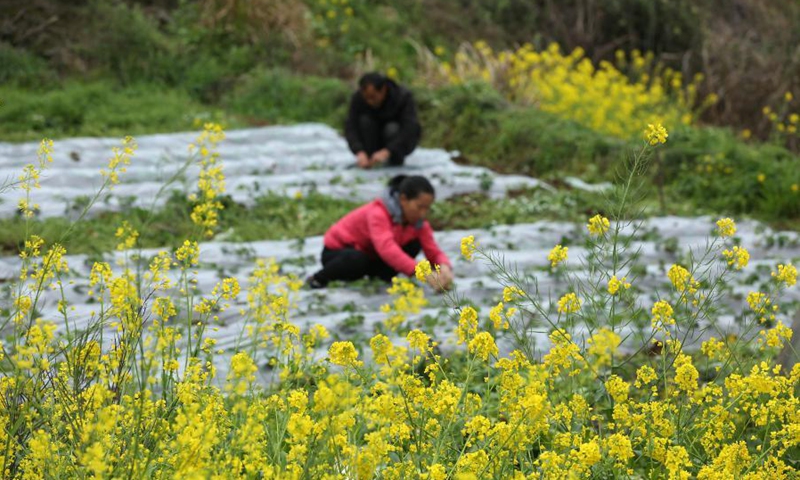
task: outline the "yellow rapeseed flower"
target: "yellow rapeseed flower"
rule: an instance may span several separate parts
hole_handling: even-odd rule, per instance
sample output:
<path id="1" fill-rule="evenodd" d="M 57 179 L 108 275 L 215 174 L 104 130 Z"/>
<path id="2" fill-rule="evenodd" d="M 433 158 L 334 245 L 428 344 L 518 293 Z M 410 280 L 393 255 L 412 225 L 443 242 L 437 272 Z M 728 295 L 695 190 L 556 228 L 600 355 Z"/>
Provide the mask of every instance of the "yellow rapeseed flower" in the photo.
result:
<path id="1" fill-rule="evenodd" d="M 431 263 L 427 260 L 423 260 L 416 265 L 415 270 L 415 275 L 417 279 L 421 282 L 425 282 L 427 278 L 432 272 Z"/>
<path id="2" fill-rule="evenodd" d="M 568 293 L 561 297 L 558 302 L 558 312 L 568 314 L 574 313 L 579 311 L 581 307 L 581 301 L 575 293 Z"/>
<path id="3" fill-rule="evenodd" d="M 462 237 L 461 244 L 461 252 L 464 257 L 469 261 L 471 261 L 476 250 L 475 239 L 473 235 Z"/>
<path id="4" fill-rule="evenodd" d="M 477 333 L 478 321 L 477 313 L 474 308 L 468 306 L 461 309 L 459 324 L 457 331 L 459 342 L 459 344 L 467 342 L 470 339 Z"/>
<path id="5" fill-rule="evenodd" d="M 681 480 L 690 478 L 688 472 L 683 471 L 685 467 L 690 467 L 692 464 L 688 453 L 683 446 L 673 446 L 668 449 L 666 459 L 665 465 L 669 474 L 669 479 Z"/>
<path id="6" fill-rule="evenodd" d="M 554 247 L 549 253 L 547 258 L 551 263 L 551 267 L 554 267 L 560 263 L 567 260 L 568 254 L 568 247 L 563 247 L 559 244 Z"/>
<path id="7" fill-rule="evenodd" d="M 608 231 L 610 227 L 610 223 L 608 219 L 599 214 L 597 214 L 588 221 L 590 222 L 586 225 L 589 232 L 591 236 L 602 236 Z"/>
<path id="8" fill-rule="evenodd" d="M 647 141 L 652 147 L 660 143 L 661 144 L 666 143 L 667 138 L 668 134 L 667 130 L 659 123 L 655 124 L 648 124 L 647 128 L 644 133 Z"/>
<path id="9" fill-rule="evenodd" d="M 604 327 L 591 336 L 587 342 L 587 354 L 595 358 L 595 364 L 599 367 L 605 366 L 610 364 L 613 356 L 621 343 L 621 337 L 609 329 Z"/>
<path id="10" fill-rule="evenodd" d="M 784 264 L 779 264 L 777 268 L 777 272 L 772 272 L 771 274 L 778 282 L 783 284 L 788 287 L 796 285 L 797 279 L 797 268 L 790 264 L 782 265 Z"/>
<path id="11" fill-rule="evenodd" d="M 329 359 L 332 364 L 343 366 L 357 366 L 361 364 L 361 362 L 357 361 L 358 353 L 351 341 L 341 341 L 339 342 L 334 342 L 329 349 Z"/>
<path id="12" fill-rule="evenodd" d="M 736 224 L 732 219 L 728 218 L 722 218 L 716 222 L 718 229 L 718 234 L 724 238 L 732 236 L 736 233 Z"/>
<path id="13" fill-rule="evenodd" d="M 185 268 L 191 266 L 198 264 L 200 251 L 197 242 L 192 242 L 188 240 L 185 240 L 182 246 L 176 250 L 175 256 L 181 266 Z"/>
<path id="14" fill-rule="evenodd" d="M 682 390 L 688 394 L 694 392 L 697 388 L 697 384 L 699 377 L 699 373 L 693 365 L 689 356 L 684 354 L 679 354 L 675 361 L 675 382 L 678 388 Z"/>
<path id="15" fill-rule="evenodd" d="M 724 250 L 723 255 L 727 261 L 730 266 L 737 270 L 740 270 L 748 265 L 750 256 L 749 257 L 749 253 L 746 249 L 736 246 L 735 246 L 730 250 Z"/>
<path id="16" fill-rule="evenodd" d="M 758 316 L 760 316 L 760 322 L 762 323 L 766 322 L 767 318 L 773 319 L 776 317 L 770 312 L 777 309 L 777 305 L 772 305 L 772 301 L 768 294 L 760 292 L 750 292 L 747 297 L 746 300 L 751 310 Z"/>
<path id="17" fill-rule="evenodd" d="M 667 275 L 673 285 L 679 293 L 688 293 L 690 296 L 696 293 L 699 287 L 699 283 L 694 278 L 688 270 L 680 265 L 675 264 L 670 267 Z"/>
<path id="18" fill-rule="evenodd" d="M 788 342 L 792 340 L 793 333 L 792 329 L 783 324 L 780 320 L 774 328 L 764 331 L 763 330 L 759 332 L 760 337 L 763 344 L 769 347 L 777 348 L 782 346 L 784 342 Z"/>
<path id="19" fill-rule="evenodd" d="M 377 364 L 385 364 L 389 362 L 389 356 L 394 348 L 388 337 L 382 334 L 377 334 L 370 341 L 370 346 L 372 350 L 374 359 Z"/>
<path id="20" fill-rule="evenodd" d="M 635 387 L 639 388 L 652 382 L 657 380 L 658 376 L 656 372 L 653 368 L 648 365 L 643 365 L 637 370 L 636 374 L 637 378 L 635 382 Z"/>
<path id="21" fill-rule="evenodd" d="M 123 221 L 122 225 L 117 230 L 114 236 L 122 241 L 115 247 L 120 251 L 133 248 L 140 233 L 132 227 L 128 221 Z"/>
<path id="22" fill-rule="evenodd" d="M 422 331 L 415 329 L 408 333 L 407 338 L 409 345 L 412 349 L 416 349 L 422 352 L 425 352 L 429 350 L 430 337 Z"/>
<path id="23" fill-rule="evenodd" d="M 515 286 L 505 286 L 503 292 L 503 302 L 511 302 L 515 301 L 519 298 L 523 298 L 526 293 L 519 288 Z"/>
<path id="24" fill-rule="evenodd" d="M 673 317 L 673 309 L 667 301 L 659 300 L 654 305 L 651 310 L 652 318 L 652 325 L 654 329 L 659 329 L 667 325 L 673 325 L 676 323 Z"/>
<path id="25" fill-rule="evenodd" d="M 625 402 L 628 398 L 630 386 L 629 384 L 616 375 L 612 375 L 605 383 L 606 390 L 615 402 L 618 403 Z"/>
<path id="26" fill-rule="evenodd" d="M 497 347 L 494 339 L 490 333 L 486 332 L 480 332 L 469 342 L 468 347 L 469 352 L 486 361 L 490 355 L 496 357 L 498 354 L 498 347 Z"/>
<path id="27" fill-rule="evenodd" d="M 630 439 L 626 436 L 620 433 L 616 433 L 606 438 L 604 442 L 609 456 L 621 464 L 626 464 L 628 460 L 634 456 Z"/>
<path id="28" fill-rule="evenodd" d="M 610 295 L 615 295 L 619 292 L 620 288 L 629 289 L 632 285 L 626 281 L 626 277 L 619 279 L 614 275 L 609 279 L 607 289 Z"/>

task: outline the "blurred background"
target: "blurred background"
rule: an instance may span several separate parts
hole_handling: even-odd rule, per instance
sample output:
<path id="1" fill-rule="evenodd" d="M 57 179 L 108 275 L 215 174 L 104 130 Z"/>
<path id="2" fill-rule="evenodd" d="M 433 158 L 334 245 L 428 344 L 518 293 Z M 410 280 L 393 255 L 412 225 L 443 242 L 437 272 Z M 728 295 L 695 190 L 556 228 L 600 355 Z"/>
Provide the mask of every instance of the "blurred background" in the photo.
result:
<path id="1" fill-rule="evenodd" d="M 0 141 L 30 141 L 51 137 L 136 135 L 197 129 L 206 121 L 217 121 L 230 128 L 320 121 L 341 130 L 349 96 L 360 73 L 378 69 L 415 91 L 424 128 L 423 145 L 460 151 L 459 162 L 487 166 L 498 172 L 529 174 L 555 183 L 567 173 L 591 181 L 613 180 L 615 168 L 640 141 L 646 124 L 662 122 L 671 134 L 650 172 L 661 212 L 749 214 L 782 227 L 795 228 L 800 214 L 800 171 L 797 167 L 800 83 L 800 2 L 747 0 L 304 0 L 169 0 L 127 1 L 4 0 L 0 12 Z"/>

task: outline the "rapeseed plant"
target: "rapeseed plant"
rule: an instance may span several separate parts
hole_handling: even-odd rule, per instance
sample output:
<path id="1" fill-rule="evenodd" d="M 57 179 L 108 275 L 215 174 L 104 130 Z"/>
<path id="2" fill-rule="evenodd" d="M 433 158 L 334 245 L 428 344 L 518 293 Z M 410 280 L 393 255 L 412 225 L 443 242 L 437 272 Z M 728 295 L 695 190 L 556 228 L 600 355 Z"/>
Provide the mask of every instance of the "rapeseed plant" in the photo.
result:
<path id="1" fill-rule="evenodd" d="M 70 272 L 63 248 L 32 235 L 21 249 L 22 269 L 3 318 L 4 337 L 0 354 L 0 434 L 4 478 L 76 477 L 405 479 L 490 478 L 607 478 L 796 479 L 800 449 L 800 365 L 787 372 L 772 363 L 775 353 L 794 333 L 780 321 L 780 291 L 796 286 L 796 268 L 787 261 L 776 266 L 768 286 L 747 296 L 740 333 L 733 337 L 718 330 L 712 307 L 721 302 L 726 280 L 749 261 L 743 246 L 733 245 L 735 222 L 725 218 L 704 252 L 664 272 L 665 291 L 644 306 L 632 300 L 639 279 L 629 267 L 620 237 L 624 203 L 630 200 L 633 172 L 621 187 L 622 206 L 588 220 L 586 234 L 590 279 L 579 279 L 564 271 L 568 288 L 555 303 L 469 236 L 461 244 L 467 259 L 488 261 L 503 288 L 487 318 L 473 306 L 453 306 L 458 318 L 454 340 L 444 352 L 432 333 L 413 328 L 399 341 L 390 335 L 425 304 L 424 291 L 408 278 L 393 282 L 386 327 L 365 345 L 344 339 L 329 343 L 330 334 L 320 324 L 301 328 L 291 321 L 300 281 L 269 260 L 258 260 L 246 286 L 246 304 L 239 313 L 244 328 L 231 353 L 226 374 L 217 376 L 218 354 L 207 327 L 242 294 L 238 279 L 225 277 L 209 292 L 197 292 L 195 270 L 202 260 L 202 248 L 192 237 L 174 252 L 159 252 L 150 259 L 127 256 L 118 269 L 99 261 L 91 268 L 89 283 L 96 310 L 87 325 L 77 326 L 60 286 Z M 50 287 L 61 293 L 60 319 L 41 317 L 42 292 Z M 528 333 L 537 326 L 548 327 L 549 350 L 538 354 Z M 135 228 L 123 225 L 118 236 L 124 249 L 136 244 Z M 215 173 L 206 175 L 211 193 L 200 194 L 214 202 L 220 192 Z M 687 344 L 699 333 L 710 335 L 696 351 Z M 553 250 L 547 260 L 566 261 L 566 250 Z M 265 368 L 275 373 L 265 385 Z M 422 280 L 431 269 L 420 264 Z M 643 152 L 655 147 L 645 138 Z M 369 346 L 371 362 L 361 355 Z"/>
<path id="2" fill-rule="evenodd" d="M 698 100 L 698 86 L 704 80 L 701 74 L 688 81 L 680 73 L 656 63 L 652 54 L 633 51 L 628 59 L 622 51 L 617 52 L 615 62 L 602 61 L 595 66 L 580 46 L 569 53 L 564 53 L 558 44 L 552 43 L 540 52 L 528 43 L 515 50 L 494 51 L 485 41 L 462 45 L 450 61 L 423 51 L 423 66 L 426 83 L 457 84 L 473 81 L 487 82 L 514 102 L 531 106 L 574 121 L 596 131 L 626 140 L 630 139 L 647 124 L 646 135 L 651 146 L 666 142 L 668 134 L 662 124 L 674 127 L 693 124 L 703 110 L 718 101 L 714 94 Z"/>

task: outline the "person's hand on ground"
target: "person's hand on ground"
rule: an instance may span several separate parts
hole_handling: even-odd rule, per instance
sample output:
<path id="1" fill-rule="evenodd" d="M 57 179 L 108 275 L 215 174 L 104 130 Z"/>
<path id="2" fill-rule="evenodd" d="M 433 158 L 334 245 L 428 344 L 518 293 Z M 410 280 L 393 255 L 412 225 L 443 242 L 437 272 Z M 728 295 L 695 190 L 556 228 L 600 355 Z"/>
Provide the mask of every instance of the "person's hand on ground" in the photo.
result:
<path id="1" fill-rule="evenodd" d="M 439 280 L 443 286 L 444 289 L 449 289 L 452 285 L 454 278 L 454 274 L 451 267 L 447 263 L 439 266 Z"/>
<path id="2" fill-rule="evenodd" d="M 452 270 L 448 265 L 441 265 L 438 271 L 433 272 L 427 276 L 426 281 L 436 291 L 441 293 L 447 290 L 452 286 L 453 278 L 454 278 Z"/>
<path id="3" fill-rule="evenodd" d="M 371 165 L 375 165 L 380 164 L 387 162 L 390 157 L 390 151 L 384 148 L 375 152 L 370 159 Z"/>
<path id="4" fill-rule="evenodd" d="M 369 157 L 365 151 L 361 151 L 356 154 L 357 167 L 365 169 L 371 167 L 371 162 Z"/>

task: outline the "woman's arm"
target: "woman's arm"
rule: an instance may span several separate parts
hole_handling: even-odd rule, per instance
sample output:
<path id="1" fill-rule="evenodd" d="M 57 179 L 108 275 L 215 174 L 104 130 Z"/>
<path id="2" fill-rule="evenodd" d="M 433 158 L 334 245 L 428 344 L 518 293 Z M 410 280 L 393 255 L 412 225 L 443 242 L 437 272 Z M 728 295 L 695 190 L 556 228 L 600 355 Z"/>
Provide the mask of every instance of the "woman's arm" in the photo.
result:
<path id="1" fill-rule="evenodd" d="M 422 226 L 419 233 L 419 238 L 421 246 L 426 258 L 430 261 L 432 265 L 445 265 L 452 267 L 450 260 L 448 258 L 440 248 L 434 238 L 433 231 L 429 223 L 425 221 Z"/>
<path id="2" fill-rule="evenodd" d="M 405 252 L 402 249 L 395 239 L 392 229 L 392 222 L 387 212 L 376 210 L 369 213 L 367 219 L 370 239 L 375 250 L 382 260 L 395 270 L 409 276 L 413 276 L 417 262 Z"/>

